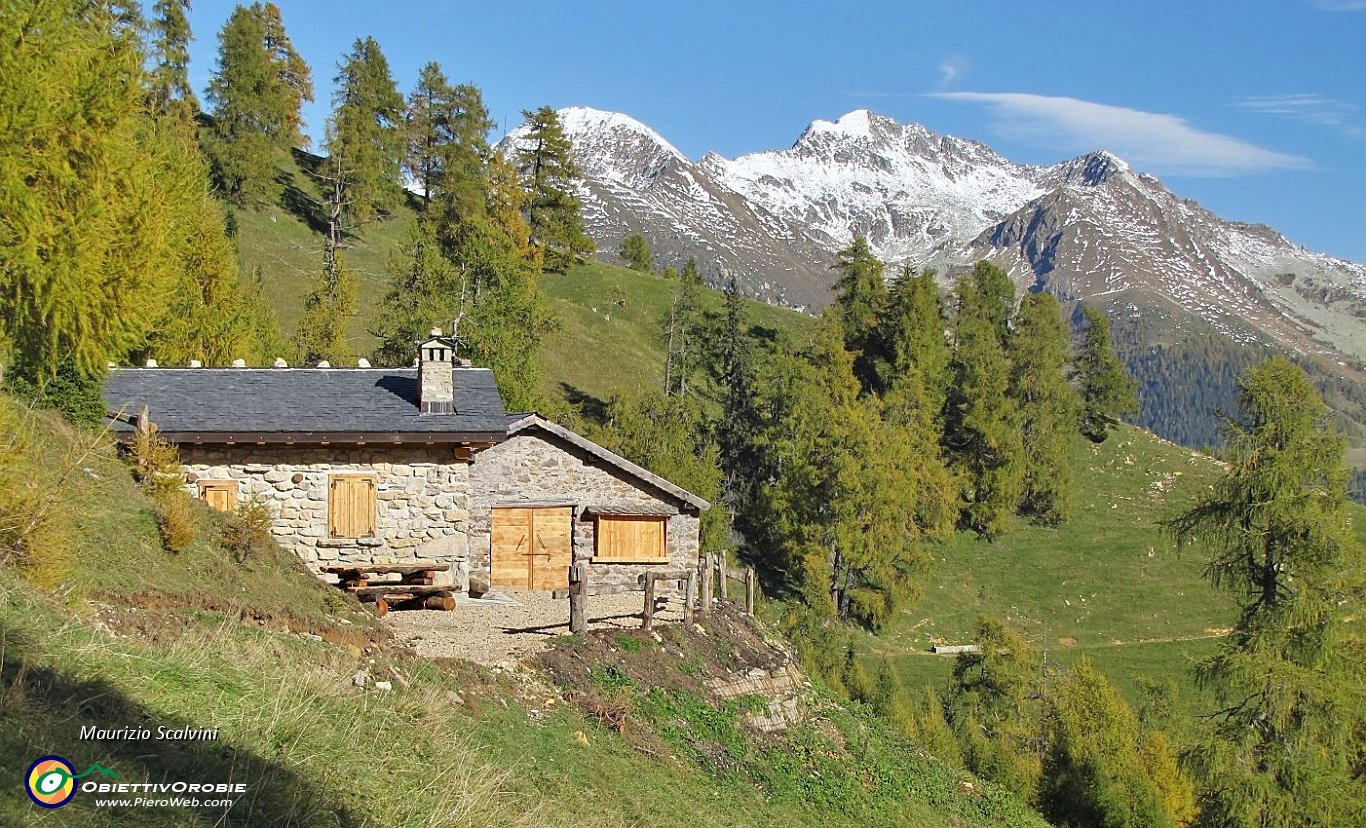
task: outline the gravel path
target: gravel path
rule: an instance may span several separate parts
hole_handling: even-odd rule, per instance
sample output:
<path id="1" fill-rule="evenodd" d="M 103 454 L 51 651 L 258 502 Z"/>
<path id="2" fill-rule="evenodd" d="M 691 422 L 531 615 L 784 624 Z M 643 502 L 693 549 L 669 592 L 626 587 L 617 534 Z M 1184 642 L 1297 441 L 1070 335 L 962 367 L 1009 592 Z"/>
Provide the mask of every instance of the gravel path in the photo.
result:
<path id="1" fill-rule="evenodd" d="M 420 656 L 460 658 L 489 665 L 508 665 L 549 646 L 555 637 L 568 635 L 568 599 L 551 599 L 549 592 L 509 591 L 489 594 L 506 600 L 469 599 L 462 596 L 455 610 L 450 612 L 420 610 L 391 612 L 380 622 L 391 631 L 397 640 L 411 644 Z M 590 629 L 617 628 L 623 629 L 640 628 L 643 594 L 634 592 L 589 597 L 586 614 Z M 672 598 L 656 606 L 655 619 L 657 623 L 675 623 L 682 619 L 682 601 Z"/>

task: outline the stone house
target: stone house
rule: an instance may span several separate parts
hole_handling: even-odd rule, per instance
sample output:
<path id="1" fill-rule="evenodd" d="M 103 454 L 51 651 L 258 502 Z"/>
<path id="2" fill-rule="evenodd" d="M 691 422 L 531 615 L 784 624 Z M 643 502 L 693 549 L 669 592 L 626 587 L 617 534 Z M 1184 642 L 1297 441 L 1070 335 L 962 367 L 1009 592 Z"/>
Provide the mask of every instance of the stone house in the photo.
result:
<path id="1" fill-rule="evenodd" d="M 178 447 L 188 491 L 216 509 L 231 511 L 247 498 L 262 498 L 274 512 L 274 537 L 316 571 L 326 564 L 436 560 L 452 566 L 446 579 L 466 588 L 471 574 L 488 576 L 495 587 L 549 590 L 566 586 L 571 561 L 589 560 L 592 582 L 632 582 L 643 569 L 693 567 L 698 559 L 699 512 L 709 506 L 705 501 L 538 414 L 507 415 L 491 372 L 454 359 L 455 343 L 436 333 L 420 346 L 417 368 L 142 368 L 110 370 L 103 394 L 117 429 L 128 437 L 147 427 Z"/>

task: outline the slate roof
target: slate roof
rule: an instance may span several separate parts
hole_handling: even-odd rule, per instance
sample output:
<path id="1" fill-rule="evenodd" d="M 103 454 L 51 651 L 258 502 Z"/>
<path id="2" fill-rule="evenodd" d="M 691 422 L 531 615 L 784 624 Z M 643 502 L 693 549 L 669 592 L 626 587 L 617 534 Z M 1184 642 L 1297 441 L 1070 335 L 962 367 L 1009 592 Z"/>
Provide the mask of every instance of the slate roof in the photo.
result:
<path id="1" fill-rule="evenodd" d="M 489 369 L 455 368 L 452 374 L 456 414 L 418 414 L 418 369 L 375 368 L 284 369 L 130 368 L 110 370 L 102 393 L 108 409 L 135 416 L 144 404 L 161 434 L 171 440 L 215 442 L 231 438 L 245 440 L 266 435 L 270 441 L 325 439 L 330 435 L 372 435 L 377 440 L 443 435 L 443 439 L 482 441 L 505 439 L 508 419 Z M 116 421 L 114 427 L 121 431 L 131 430 L 132 426 Z"/>
<path id="2" fill-rule="evenodd" d="M 534 413 L 509 415 L 507 430 L 509 436 L 531 429 L 538 429 L 548 432 L 590 454 L 636 479 L 699 511 L 709 509 L 711 503 L 692 493 L 572 431 L 533 412 Z M 601 512 L 605 514 L 655 514 L 659 513 L 648 509 Z"/>

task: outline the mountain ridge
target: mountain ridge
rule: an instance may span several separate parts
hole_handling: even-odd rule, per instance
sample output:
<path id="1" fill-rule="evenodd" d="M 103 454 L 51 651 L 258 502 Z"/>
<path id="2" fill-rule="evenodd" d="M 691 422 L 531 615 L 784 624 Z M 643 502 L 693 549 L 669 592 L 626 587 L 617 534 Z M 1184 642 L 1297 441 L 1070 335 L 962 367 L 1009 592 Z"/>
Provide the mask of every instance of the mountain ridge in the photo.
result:
<path id="1" fill-rule="evenodd" d="M 1225 220 L 1102 148 L 1049 166 L 1014 163 L 987 145 L 859 109 L 833 120 L 813 119 L 790 147 L 741 154 L 732 160 L 712 151 L 692 161 L 653 129 L 629 116 L 580 106 L 560 111 L 585 176 L 581 191 L 587 225 L 602 249 L 614 251 L 627 234 L 642 233 L 663 261 L 695 255 L 713 283 L 733 274 L 749 293 L 769 301 L 811 311 L 829 302 L 833 253 L 861 234 L 890 268 L 934 266 L 947 275 L 983 257 L 1004 267 L 1023 289 L 1049 289 L 1077 301 L 1127 301 L 1131 314 L 1157 302 L 1238 342 L 1264 342 L 1355 370 L 1366 357 L 1366 266 L 1305 249 L 1266 225 Z M 503 143 L 516 143 L 516 130 Z"/>

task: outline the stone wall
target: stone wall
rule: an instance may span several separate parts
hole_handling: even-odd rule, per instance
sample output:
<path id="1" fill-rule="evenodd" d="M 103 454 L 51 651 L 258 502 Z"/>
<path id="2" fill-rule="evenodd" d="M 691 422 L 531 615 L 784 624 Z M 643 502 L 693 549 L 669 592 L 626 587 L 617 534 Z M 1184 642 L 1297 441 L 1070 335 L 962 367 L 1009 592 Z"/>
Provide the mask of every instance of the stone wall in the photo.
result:
<path id="1" fill-rule="evenodd" d="M 699 552 L 699 518 L 694 508 L 635 479 L 615 467 L 543 430 L 527 429 L 476 455 L 471 473 L 472 493 L 470 504 L 470 571 L 487 576 L 490 568 L 492 508 L 534 505 L 573 506 L 573 555 L 575 562 L 593 559 L 597 510 L 667 515 L 666 544 L 669 561 L 663 564 L 621 564 L 593 563 L 590 567 L 590 583 L 597 585 L 635 584 L 639 573 L 664 568 L 695 568 Z"/>
<path id="2" fill-rule="evenodd" d="M 198 481 L 237 480 L 239 503 L 254 495 L 264 498 L 274 513 L 273 535 L 282 546 L 295 551 L 312 570 L 328 564 L 390 562 L 420 558 L 438 560 L 452 567 L 436 581 L 467 586 L 471 489 L 470 463 L 455 460 L 451 446 L 370 448 L 362 447 L 184 446 L 179 449 L 190 492 L 198 497 Z M 373 473 L 377 477 L 375 538 L 332 538 L 328 536 L 329 475 L 341 473 Z"/>

